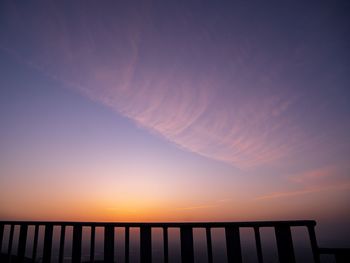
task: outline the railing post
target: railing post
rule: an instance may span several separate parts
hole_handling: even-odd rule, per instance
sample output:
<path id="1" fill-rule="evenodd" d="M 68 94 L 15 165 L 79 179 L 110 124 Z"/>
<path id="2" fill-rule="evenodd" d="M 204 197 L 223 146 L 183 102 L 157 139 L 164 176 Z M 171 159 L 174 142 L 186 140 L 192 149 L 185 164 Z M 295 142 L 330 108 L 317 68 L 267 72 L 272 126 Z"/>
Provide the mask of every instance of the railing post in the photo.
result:
<path id="1" fill-rule="evenodd" d="M 262 249 L 261 242 L 260 231 L 259 227 L 254 227 L 255 238 L 257 253 L 258 261 L 259 263 L 263 263 Z"/>
<path id="2" fill-rule="evenodd" d="M 64 255 L 65 238 L 65 225 L 61 225 L 60 238 L 59 255 L 59 261 L 57 262 L 62 263 L 63 263 Z"/>
<path id="3" fill-rule="evenodd" d="M 45 227 L 44 245 L 43 252 L 43 263 L 50 263 L 51 261 L 52 242 L 53 230 L 53 225 L 49 224 L 46 224 Z"/>
<path id="4" fill-rule="evenodd" d="M 114 227 L 112 226 L 105 226 L 104 239 L 104 262 L 109 263 L 113 263 L 114 259 Z"/>
<path id="5" fill-rule="evenodd" d="M 8 248 L 8 262 L 11 262 L 12 257 L 11 252 L 12 254 L 12 247 L 13 241 L 14 229 L 15 225 L 11 224 L 10 231 L 9 241 Z"/>
<path id="6" fill-rule="evenodd" d="M 307 227 L 311 244 L 312 251 L 313 255 L 314 262 L 316 263 L 320 263 L 320 257 L 317 243 L 315 231 L 314 226 L 308 225 Z"/>
<path id="7" fill-rule="evenodd" d="M 227 258 L 229 263 L 237 262 L 240 263 L 242 262 L 241 246 L 240 241 L 240 237 L 239 228 L 235 226 L 233 227 L 225 227 L 226 241 Z"/>
<path id="8" fill-rule="evenodd" d="M 212 228 L 208 227 L 206 229 L 206 233 L 207 249 L 208 263 L 212 263 L 213 261 L 212 245 L 211 234 L 211 229 Z"/>
<path id="9" fill-rule="evenodd" d="M 290 226 L 284 224 L 282 225 L 280 224 L 275 227 L 275 232 L 277 244 L 279 260 L 279 262 L 284 263 L 295 263 L 295 258 L 293 244 L 291 233 Z"/>
<path id="10" fill-rule="evenodd" d="M 130 229 L 129 227 L 125 227 L 125 263 L 129 263 L 129 235 L 130 235 L 129 233 Z"/>
<path id="11" fill-rule="evenodd" d="M 2 247 L 3 238 L 4 228 L 4 224 L 0 224 L 0 251 Z"/>
<path id="12" fill-rule="evenodd" d="M 163 227 L 163 238 L 164 254 L 164 263 L 168 263 L 168 255 L 169 257 L 168 252 L 168 229 L 167 227 Z"/>
<path id="13" fill-rule="evenodd" d="M 91 226 L 91 230 L 90 243 L 90 262 L 92 263 L 94 262 L 95 252 L 95 226 Z"/>
<path id="14" fill-rule="evenodd" d="M 192 227 L 188 226 L 180 227 L 181 250 L 181 255 L 182 263 L 193 263 L 194 261 L 193 239 L 193 236 Z"/>
<path id="15" fill-rule="evenodd" d="M 80 263 L 81 261 L 81 250 L 82 232 L 82 226 L 80 225 L 75 225 L 73 228 L 73 236 L 72 255 L 72 263 Z"/>
<path id="16" fill-rule="evenodd" d="M 39 226 L 40 225 L 35 225 L 34 236 L 33 246 L 32 261 L 33 263 L 36 262 L 37 248 L 38 242 Z"/>
<path id="17" fill-rule="evenodd" d="M 24 224 L 20 226 L 20 230 L 18 246 L 17 257 L 18 255 L 18 261 L 20 262 L 24 261 L 25 252 L 27 236 L 28 225 Z"/>
<path id="18" fill-rule="evenodd" d="M 146 226 L 142 226 L 140 232 L 140 239 L 141 245 L 140 243 L 141 257 L 141 263 L 151 263 L 152 261 L 152 256 L 151 237 L 151 227 Z"/>

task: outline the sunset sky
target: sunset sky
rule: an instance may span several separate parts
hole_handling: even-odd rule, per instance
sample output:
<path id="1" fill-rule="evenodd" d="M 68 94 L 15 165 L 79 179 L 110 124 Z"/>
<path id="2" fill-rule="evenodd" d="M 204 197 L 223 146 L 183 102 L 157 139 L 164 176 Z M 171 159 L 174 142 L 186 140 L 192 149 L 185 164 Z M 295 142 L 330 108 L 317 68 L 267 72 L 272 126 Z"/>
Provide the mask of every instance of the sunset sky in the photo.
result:
<path id="1" fill-rule="evenodd" d="M 330 0 L 326 3 L 232 3 L 217 1 L 184 1 L 171 4 L 166 1 L 146 1 L 137 4 L 132 1 L 84 1 L 31 2 L 1 1 L 0 8 L 0 220 L 161 221 L 212 221 L 314 219 L 318 221 L 321 233 L 333 240 L 348 238 L 350 230 L 341 231 L 339 226 L 346 227 L 350 219 L 350 3 Z M 334 227 L 333 232 L 324 231 L 330 226 Z"/>

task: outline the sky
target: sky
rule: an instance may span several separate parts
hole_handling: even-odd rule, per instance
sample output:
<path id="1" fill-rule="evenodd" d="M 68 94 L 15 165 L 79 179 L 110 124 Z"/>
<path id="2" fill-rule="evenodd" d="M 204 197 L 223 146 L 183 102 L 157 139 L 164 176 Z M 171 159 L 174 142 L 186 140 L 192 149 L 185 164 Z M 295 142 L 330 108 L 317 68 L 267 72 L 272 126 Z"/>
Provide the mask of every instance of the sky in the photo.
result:
<path id="1" fill-rule="evenodd" d="M 123 2 L 114 1 L 34 2 L 1 1 L 0 9 L 0 219 L 19 220 L 138 221 L 214 221 L 316 219 L 324 239 L 349 242 L 349 232 L 340 228 L 350 221 L 350 120 L 350 21 L 349 16 L 350 4 L 345 1 L 294 3 L 269 2 L 259 3 L 190 1 L 167 3 L 163 1 Z"/>

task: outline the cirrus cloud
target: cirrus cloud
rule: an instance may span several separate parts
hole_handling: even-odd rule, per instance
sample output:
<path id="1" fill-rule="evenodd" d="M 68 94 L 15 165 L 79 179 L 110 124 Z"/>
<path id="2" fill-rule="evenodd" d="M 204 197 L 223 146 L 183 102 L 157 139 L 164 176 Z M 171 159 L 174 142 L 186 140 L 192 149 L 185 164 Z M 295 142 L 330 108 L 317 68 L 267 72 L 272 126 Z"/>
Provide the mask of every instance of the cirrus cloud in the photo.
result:
<path id="1" fill-rule="evenodd" d="M 199 23 L 192 15 L 175 10 L 164 26 L 157 24 L 153 15 L 154 10 L 147 5 L 137 8 L 126 6 L 103 4 L 96 6 L 91 3 L 86 3 L 82 6 L 53 3 L 43 3 L 29 7 L 9 2 L 5 7 L 6 13 L 3 18 L 7 25 L 1 27 L 2 40 L 0 42 L 2 49 L 16 54 L 19 59 L 54 77 L 93 100 L 103 104 L 133 121 L 139 126 L 159 135 L 182 148 L 209 158 L 229 163 L 240 168 L 248 168 L 270 163 L 293 154 L 301 145 L 310 144 L 314 140 L 306 135 L 291 114 L 291 110 L 298 101 L 298 92 L 292 91 L 289 83 L 282 87 L 283 77 L 289 69 L 284 62 L 293 46 L 283 52 L 261 47 L 254 43 L 253 35 L 236 32 L 238 35 L 227 37 L 216 33 L 216 29 L 209 24 Z"/>

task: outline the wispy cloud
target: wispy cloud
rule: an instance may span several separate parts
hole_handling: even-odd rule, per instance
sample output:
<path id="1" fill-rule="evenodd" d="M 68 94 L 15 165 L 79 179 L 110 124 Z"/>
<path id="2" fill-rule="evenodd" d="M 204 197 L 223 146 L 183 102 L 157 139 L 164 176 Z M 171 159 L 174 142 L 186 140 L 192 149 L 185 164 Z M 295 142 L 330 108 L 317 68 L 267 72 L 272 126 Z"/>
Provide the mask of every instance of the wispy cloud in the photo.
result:
<path id="1" fill-rule="evenodd" d="M 331 179 L 332 180 L 338 176 L 339 176 L 339 167 L 337 166 L 326 166 L 328 167 L 323 167 L 316 169 L 300 173 L 295 175 L 289 176 L 290 181 L 302 184 L 310 184 L 319 183 L 325 180 Z"/>
<path id="2" fill-rule="evenodd" d="M 350 190 L 350 182 L 348 176 L 348 165 L 340 165 L 336 166 L 329 166 L 318 168 L 297 174 L 291 175 L 287 178 L 289 184 L 294 183 L 296 190 L 290 190 L 278 191 L 266 194 L 255 198 L 256 200 L 260 200 L 291 197 L 296 196 L 326 191 L 345 190 Z"/>
<path id="3" fill-rule="evenodd" d="M 263 200 L 268 199 L 283 198 L 297 196 L 314 193 L 326 191 L 335 190 L 349 190 L 350 188 L 350 183 L 344 183 L 346 184 L 341 183 L 343 184 L 339 184 L 327 186 L 323 186 L 307 188 L 306 189 L 294 191 L 276 192 L 265 195 L 260 196 L 254 199 L 257 200 Z"/>
<path id="4" fill-rule="evenodd" d="M 7 50 L 13 50 L 22 60 L 27 61 L 93 100 L 103 104 L 133 121 L 139 126 L 166 139 L 184 149 L 212 159 L 226 162 L 243 169 L 273 162 L 291 154 L 301 145 L 310 144 L 311 140 L 291 117 L 289 111 L 298 100 L 298 96 L 292 96 L 288 89 L 280 89 L 280 83 L 275 80 L 280 70 L 272 64 L 252 64 L 248 54 L 256 48 L 250 45 L 227 46 L 223 47 L 225 52 L 234 54 L 232 61 L 224 57 L 212 56 L 202 59 L 206 53 L 215 54 L 219 43 L 211 42 L 206 45 L 200 45 L 202 37 L 215 33 L 208 29 L 203 30 L 189 29 L 184 24 L 182 30 L 173 36 L 167 36 L 166 32 L 157 33 L 155 24 L 150 22 L 148 8 L 128 9 L 122 16 L 111 14 L 100 19 L 96 10 L 88 5 L 68 16 L 62 7 L 47 3 L 50 7 L 43 15 L 36 9 L 30 13 L 12 4 L 5 18 L 16 38 L 7 32 L 0 45 Z M 183 18 L 176 17 L 172 18 L 181 24 L 181 19 L 193 19 L 189 17 Z M 237 69 L 237 62 L 246 74 L 241 75 L 241 69 Z M 29 52 L 23 43 L 31 47 Z M 247 78 L 249 74 L 255 78 Z"/>

